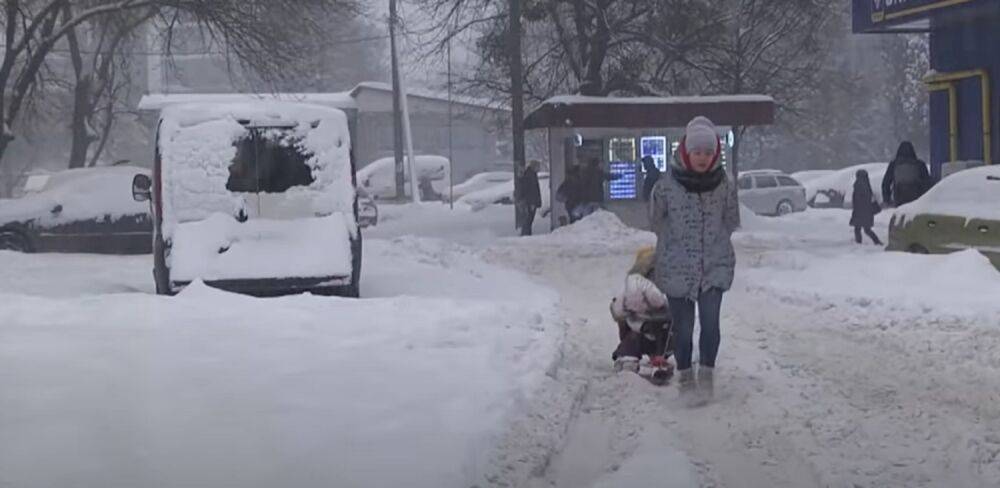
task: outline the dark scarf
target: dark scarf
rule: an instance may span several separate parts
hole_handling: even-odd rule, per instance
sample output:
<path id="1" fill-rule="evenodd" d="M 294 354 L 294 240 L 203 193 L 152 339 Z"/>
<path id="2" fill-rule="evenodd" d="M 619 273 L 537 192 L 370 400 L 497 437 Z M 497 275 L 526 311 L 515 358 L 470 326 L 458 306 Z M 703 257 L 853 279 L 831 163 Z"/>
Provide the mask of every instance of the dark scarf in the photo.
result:
<path id="1" fill-rule="evenodd" d="M 688 192 L 699 193 L 709 192 L 716 189 L 725 178 L 725 172 L 723 168 L 719 167 L 707 173 L 699 173 L 691 171 L 683 170 L 673 167 L 671 173 L 672 177 L 685 188 Z"/>

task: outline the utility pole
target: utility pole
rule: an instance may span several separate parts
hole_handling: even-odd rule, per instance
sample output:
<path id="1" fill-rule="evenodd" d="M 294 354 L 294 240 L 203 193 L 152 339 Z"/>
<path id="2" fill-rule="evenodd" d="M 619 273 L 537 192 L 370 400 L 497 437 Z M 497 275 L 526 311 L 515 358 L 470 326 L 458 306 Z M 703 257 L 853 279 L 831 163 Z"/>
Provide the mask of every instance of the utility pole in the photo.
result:
<path id="1" fill-rule="evenodd" d="M 403 138 L 402 111 L 400 105 L 400 93 L 399 62 L 397 52 L 396 27 L 398 23 L 397 0 L 389 0 L 389 26 L 391 57 L 391 67 L 393 96 L 394 158 L 396 198 L 402 200 L 405 195 L 404 184 L 405 178 L 403 152 Z"/>
<path id="2" fill-rule="evenodd" d="M 512 137 L 513 146 L 514 184 L 515 208 L 519 207 L 517 199 L 521 198 L 520 175 L 524 171 L 525 162 L 523 89 L 523 76 L 521 38 L 521 0 L 509 0 L 509 18 L 508 41 L 511 84 Z M 517 229 L 521 228 L 523 217 L 520 212 L 515 212 L 515 225 Z"/>

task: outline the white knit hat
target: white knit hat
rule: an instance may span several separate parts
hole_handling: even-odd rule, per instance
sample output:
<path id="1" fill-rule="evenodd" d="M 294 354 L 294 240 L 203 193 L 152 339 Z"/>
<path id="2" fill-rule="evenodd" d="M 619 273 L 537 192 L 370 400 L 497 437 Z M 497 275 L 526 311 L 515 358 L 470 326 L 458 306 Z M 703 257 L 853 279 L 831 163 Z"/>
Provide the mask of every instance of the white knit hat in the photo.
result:
<path id="1" fill-rule="evenodd" d="M 685 135 L 685 149 L 689 152 L 697 150 L 717 151 L 719 140 L 714 124 L 706 117 L 702 116 L 698 116 L 691 120 L 686 128 Z"/>

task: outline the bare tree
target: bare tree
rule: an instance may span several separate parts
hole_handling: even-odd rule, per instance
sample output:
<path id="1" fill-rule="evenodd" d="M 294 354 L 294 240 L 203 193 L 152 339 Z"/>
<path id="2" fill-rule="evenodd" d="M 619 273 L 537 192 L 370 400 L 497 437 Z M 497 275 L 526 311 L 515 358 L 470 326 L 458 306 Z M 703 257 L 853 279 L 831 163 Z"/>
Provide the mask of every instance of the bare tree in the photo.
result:
<path id="1" fill-rule="evenodd" d="M 151 8 L 139 11 L 110 14 L 83 24 L 89 30 L 86 44 L 82 46 L 76 28 L 69 30 L 66 35 L 74 73 L 73 93 L 74 97 L 71 125 L 72 143 L 69 162 L 70 169 L 96 164 L 106 144 L 115 121 L 116 109 L 129 91 L 131 63 L 125 48 L 131 45 L 137 29 L 156 16 L 156 9 Z M 97 147 L 88 160 L 89 149 L 96 141 Z M 66 6 L 65 15 L 72 16 L 72 6 Z"/>
<path id="2" fill-rule="evenodd" d="M 824 61 L 822 35 L 836 16 L 837 9 L 825 0 L 723 0 L 712 4 L 718 11 L 709 18 L 715 21 L 713 41 L 702 45 L 695 54 L 684 58 L 685 68 L 695 73 L 696 90 L 702 94 L 738 94 L 753 93 L 774 95 L 781 111 L 792 112 L 797 110 L 803 99 L 814 94 L 813 88 Z M 740 145 L 747 127 L 734 127 L 733 168 L 738 171 Z"/>

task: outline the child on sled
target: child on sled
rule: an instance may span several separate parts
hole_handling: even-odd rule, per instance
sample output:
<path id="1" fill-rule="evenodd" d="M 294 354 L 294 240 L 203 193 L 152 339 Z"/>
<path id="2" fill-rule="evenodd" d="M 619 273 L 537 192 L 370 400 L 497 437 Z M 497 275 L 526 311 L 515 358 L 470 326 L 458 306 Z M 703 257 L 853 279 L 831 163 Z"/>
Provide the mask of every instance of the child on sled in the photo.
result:
<path id="1" fill-rule="evenodd" d="M 623 291 L 612 300 L 610 307 L 611 314 L 618 326 L 620 343 L 612 354 L 615 370 L 640 373 L 640 363 L 643 356 L 649 356 L 650 379 L 659 382 L 667 381 L 673 372 L 673 367 L 667 360 L 673 351 L 670 332 L 672 323 L 669 306 L 666 297 L 651 280 L 653 274 L 654 248 L 649 247 L 640 249 L 633 265 L 626 278 Z"/>

